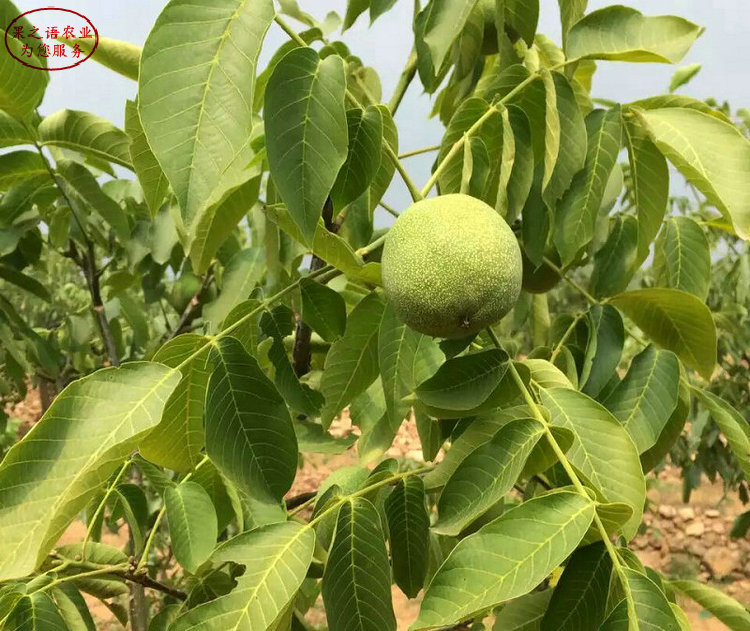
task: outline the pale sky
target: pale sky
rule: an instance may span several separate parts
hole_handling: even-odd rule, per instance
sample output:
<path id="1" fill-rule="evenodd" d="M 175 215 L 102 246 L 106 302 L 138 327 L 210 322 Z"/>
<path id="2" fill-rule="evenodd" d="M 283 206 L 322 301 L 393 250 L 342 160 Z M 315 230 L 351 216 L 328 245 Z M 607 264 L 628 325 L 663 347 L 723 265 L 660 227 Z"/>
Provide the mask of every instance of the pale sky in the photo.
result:
<path id="1" fill-rule="evenodd" d="M 746 70 L 750 55 L 750 11 L 746 0 L 622 0 L 627 4 L 647 14 L 677 14 L 705 27 L 706 31 L 693 47 L 681 64 L 703 63 L 703 70 L 680 92 L 699 98 L 714 97 L 728 100 L 735 107 L 750 107 L 750 79 Z M 135 83 L 90 61 L 72 69 L 53 73 L 41 109 L 44 115 L 65 108 L 94 112 L 123 126 L 125 100 L 134 98 L 136 91 Z M 393 9 L 368 29 L 369 18 L 364 14 L 343 38 L 353 52 L 378 71 L 382 80 L 384 101 L 388 101 L 412 45 L 411 26 L 413 0 L 398 0 Z M 82 12 L 94 23 L 101 35 L 142 44 L 165 2 L 154 0 L 63 0 L 55 5 Z M 666 92 L 674 67 L 663 64 L 630 64 L 601 61 L 593 82 L 593 95 L 618 101 L 625 101 Z M 422 93 L 420 83 L 415 79 L 397 115 L 402 151 L 438 143 L 443 129 L 439 121 L 425 118 L 431 109 L 430 99 Z M 560 31 L 557 4 L 554 0 L 541 0 L 540 31 L 559 43 Z M 345 0 L 299 0 L 301 8 L 322 18 L 331 9 L 343 14 Z M 419 186 L 429 177 L 431 156 L 409 159 L 406 166 Z M 277 46 L 286 40 L 286 35 L 274 25 L 269 32 L 262 60 L 266 60 Z M 404 208 L 409 199 L 404 187 L 397 181 L 385 197 L 397 207 Z M 15 0 L 16 5 L 23 11 L 48 6 L 39 0 Z M 589 0 L 589 10 L 617 3 L 613 0 Z"/>

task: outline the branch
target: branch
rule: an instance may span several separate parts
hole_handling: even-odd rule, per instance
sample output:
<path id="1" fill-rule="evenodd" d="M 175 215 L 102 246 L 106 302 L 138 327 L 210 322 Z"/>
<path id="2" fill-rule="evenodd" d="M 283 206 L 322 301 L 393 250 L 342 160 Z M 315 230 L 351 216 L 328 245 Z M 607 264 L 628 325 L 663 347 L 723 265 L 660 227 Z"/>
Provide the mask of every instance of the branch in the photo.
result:
<path id="1" fill-rule="evenodd" d="M 388 105 L 391 114 L 395 116 L 396 112 L 399 107 L 408 88 L 416 73 L 417 67 L 417 57 L 416 52 L 413 48 L 404 69 L 401 74 L 393 95 Z"/>

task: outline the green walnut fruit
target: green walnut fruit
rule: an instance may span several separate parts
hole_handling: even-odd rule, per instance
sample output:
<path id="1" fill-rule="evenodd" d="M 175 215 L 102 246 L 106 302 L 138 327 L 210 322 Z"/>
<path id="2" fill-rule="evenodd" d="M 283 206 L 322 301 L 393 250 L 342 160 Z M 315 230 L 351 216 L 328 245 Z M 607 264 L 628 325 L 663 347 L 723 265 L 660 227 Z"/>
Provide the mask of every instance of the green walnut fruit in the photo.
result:
<path id="1" fill-rule="evenodd" d="M 482 46 L 482 55 L 488 55 L 496 54 L 498 51 L 498 44 L 497 31 L 495 19 L 496 5 L 495 0 L 479 0 L 475 10 L 482 11 L 484 19 L 484 26 Z"/>
<path id="2" fill-rule="evenodd" d="M 548 263 L 544 262 L 538 267 L 523 252 L 523 278 L 522 285 L 524 290 L 530 293 L 540 294 L 548 292 L 556 286 L 562 278 Z M 545 253 L 545 256 L 557 265 L 561 264 L 559 258 L 556 252 Z"/>
<path id="3" fill-rule="evenodd" d="M 520 249 L 511 228 L 494 209 L 481 201 L 466 195 L 451 194 L 416 202 L 396 220 L 385 241 L 382 257 L 382 277 L 386 294 L 400 319 L 415 330 L 435 337 L 458 338 L 469 336 L 496 322 L 513 308 L 521 291 L 522 261 Z"/>

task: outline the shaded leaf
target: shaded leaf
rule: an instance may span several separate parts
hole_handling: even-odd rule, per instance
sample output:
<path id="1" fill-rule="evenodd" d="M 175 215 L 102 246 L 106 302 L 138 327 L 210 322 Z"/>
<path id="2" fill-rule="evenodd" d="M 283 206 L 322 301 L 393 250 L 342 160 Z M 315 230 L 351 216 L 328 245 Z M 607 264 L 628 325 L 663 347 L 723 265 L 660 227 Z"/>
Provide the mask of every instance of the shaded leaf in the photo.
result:
<path id="1" fill-rule="evenodd" d="M 300 281 L 301 305 L 301 318 L 307 324 L 325 340 L 331 343 L 343 335 L 346 327 L 346 308 L 344 300 L 339 293 L 329 287 L 311 279 L 304 278 Z"/>
<path id="2" fill-rule="evenodd" d="M 699 224 L 689 217 L 668 217 L 655 244 L 654 267 L 657 284 L 691 293 L 703 301 L 707 298 L 711 278 L 711 258 L 708 240 Z"/>
<path id="3" fill-rule="evenodd" d="M 610 382 L 621 359 L 624 343 L 624 324 L 618 311 L 609 305 L 593 305 L 588 313 L 589 329 L 589 336 L 585 352 L 583 366 L 581 373 L 582 392 L 592 397 L 597 397 L 604 387 Z"/>
<path id="4" fill-rule="evenodd" d="M 576 550 L 566 565 L 561 578 L 557 584 L 540 627 L 541 631 L 598 631 L 605 617 L 608 596 L 612 571 L 612 561 L 603 543 L 596 543 Z"/>
<path id="5" fill-rule="evenodd" d="M 502 426 L 492 438 L 469 454 L 459 465 L 445 484 L 438 503 L 439 518 L 432 529 L 440 534 L 457 536 L 463 529 L 501 500 L 513 486 L 521 473 L 532 450 L 544 433 L 544 428 L 537 420 L 529 419 L 514 420 Z"/>
<path id="6" fill-rule="evenodd" d="M 385 540 L 378 512 L 371 502 L 363 498 L 354 498 L 343 503 L 338 513 L 334 540 L 329 553 L 322 584 L 322 592 L 329 628 L 333 631 L 356 629 L 364 631 L 395 631 L 396 623 L 392 604 L 390 587 L 391 579 Z"/>
<path id="7" fill-rule="evenodd" d="M 416 387 L 416 394 L 423 403 L 430 406 L 453 410 L 469 410 L 483 403 L 495 389 L 507 369 L 508 354 L 499 349 L 491 349 L 453 358 L 444 363 L 433 376 Z"/>
<path id="8" fill-rule="evenodd" d="M 415 598 L 424 585 L 428 567 L 429 539 L 429 517 L 426 506 L 424 485 L 420 477 L 411 476 L 400 480 L 385 501 L 385 505 L 393 567 L 394 581 L 409 598 Z"/>
<path id="9" fill-rule="evenodd" d="M 380 165 L 381 157 L 381 145 L 383 141 L 383 123 L 381 111 L 377 106 L 368 106 L 365 110 L 351 109 L 346 112 L 348 135 L 348 155 L 338 174 L 330 194 L 334 204 L 334 211 L 339 212 L 348 204 L 352 202 L 365 192 L 372 181 Z"/>
<path id="10" fill-rule="evenodd" d="M 593 237 L 597 215 L 602 202 L 609 176 L 616 163 L 621 143 L 621 117 L 619 107 L 608 110 L 593 110 L 586 119 L 588 139 L 584 169 L 575 176 L 570 188 L 563 197 L 555 215 L 555 227 L 554 240 L 561 257 L 563 265 L 570 263 L 579 251 L 589 243 Z"/>
<path id="11" fill-rule="evenodd" d="M 325 201 L 347 156 L 347 135 L 346 114 L 344 106 L 345 80 L 342 58 L 332 55 L 321 61 L 316 51 L 309 48 L 299 48 L 291 51 L 281 59 L 270 78 L 266 90 L 264 107 L 266 142 L 270 172 L 276 187 L 305 243 L 312 244 Z"/>
<path id="12" fill-rule="evenodd" d="M 333 344 L 326 357 L 325 366 L 321 382 L 321 388 L 325 401 L 321 416 L 323 426 L 327 428 L 335 416 L 358 395 L 363 392 L 378 377 L 378 331 L 384 308 L 384 304 L 376 293 L 371 293 L 358 304 L 349 316 L 344 336 Z"/>
<path id="13" fill-rule="evenodd" d="M 231 258 L 224 270 L 220 292 L 218 297 L 203 308 L 203 318 L 210 323 L 213 330 L 217 330 L 219 325 L 235 307 L 248 298 L 254 288 L 264 276 L 265 270 L 264 262 L 265 252 L 261 247 L 251 247 L 239 251 Z"/>
<path id="14" fill-rule="evenodd" d="M 635 217 L 628 215 L 617 215 L 611 225 L 611 230 L 606 241 L 596 253 L 594 257 L 594 268 L 591 278 L 591 292 L 598 298 L 608 297 L 623 291 L 627 288 L 637 268 L 638 246 L 638 221 Z"/>
<path id="15" fill-rule="evenodd" d="M 658 233 L 667 208 L 669 193 L 669 173 L 666 159 L 652 142 L 631 122 L 627 122 L 624 126 L 629 159 L 633 195 L 638 219 L 638 254 L 637 265 L 641 265 L 648 255 L 650 245 Z"/>
<path id="16" fill-rule="evenodd" d="M 515 599 L 506 605 L 502 609 L 496 616 L 492 631 L 506 631 L 511 628 L 515 631 L 540 631 L 540 625 L 553 592 L 550 588 L 543 591 L 532 592 Z"/>
<path id="17" fill-rule="evenodd" d="M 189 333 L 178 336 L 161 347 L 153 357 L 154 361 L 175 368 L 198 351 L 202 351 L 180 370 L 182 377 L 167 401 L 160 422 L 139 444 L 139 450 L 144 457 L 155 464 L 183 473 L 190 471 L 198 464 L 205 441 L 203 418 L 206 392 L 210 373 L 208 338 Z"/>
<path id="18" fill-rule="evenodd" d="M 35 592 L 28 595 L 24 595 L 16 604 L 5 621 L 4 628 L 13 631 L 68 631 L 68 627 L 52 599 L 44 592 Z"/>
<path id="19" fill-rule="evenodd" d="M 209 380 L 205 414 L 206 452 L 218 469 L 248 495 L 263 499 L 267 498 L 279 500 L 288 491 L 295 476 L 298 455 L 296 438 L 289 413 L 282 397 L 260 368 L 255 358 L 249 355 L 239 341 L 229 336 L 217 342 L 211 354 L 211 359 L 215 366 Z"/>

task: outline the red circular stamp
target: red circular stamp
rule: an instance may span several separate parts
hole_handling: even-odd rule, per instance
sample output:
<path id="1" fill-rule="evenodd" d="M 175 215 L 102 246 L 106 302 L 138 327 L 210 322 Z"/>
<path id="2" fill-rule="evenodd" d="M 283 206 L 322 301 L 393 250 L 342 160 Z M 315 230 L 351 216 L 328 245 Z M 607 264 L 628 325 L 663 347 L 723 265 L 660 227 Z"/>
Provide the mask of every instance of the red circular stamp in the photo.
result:
<path id="1" fill-rule="evenodd" d="M 95 51 L 99 43 L 99 34 L 93 23 L 83 14 L 69 9 L 53 7 L 45 7 L 24 12 L 10 22 L 5 30 L 5 46 L 11 56 L 24 66 L 43 71 L 54 71 L 72 68 L 86 61 Z"/>

